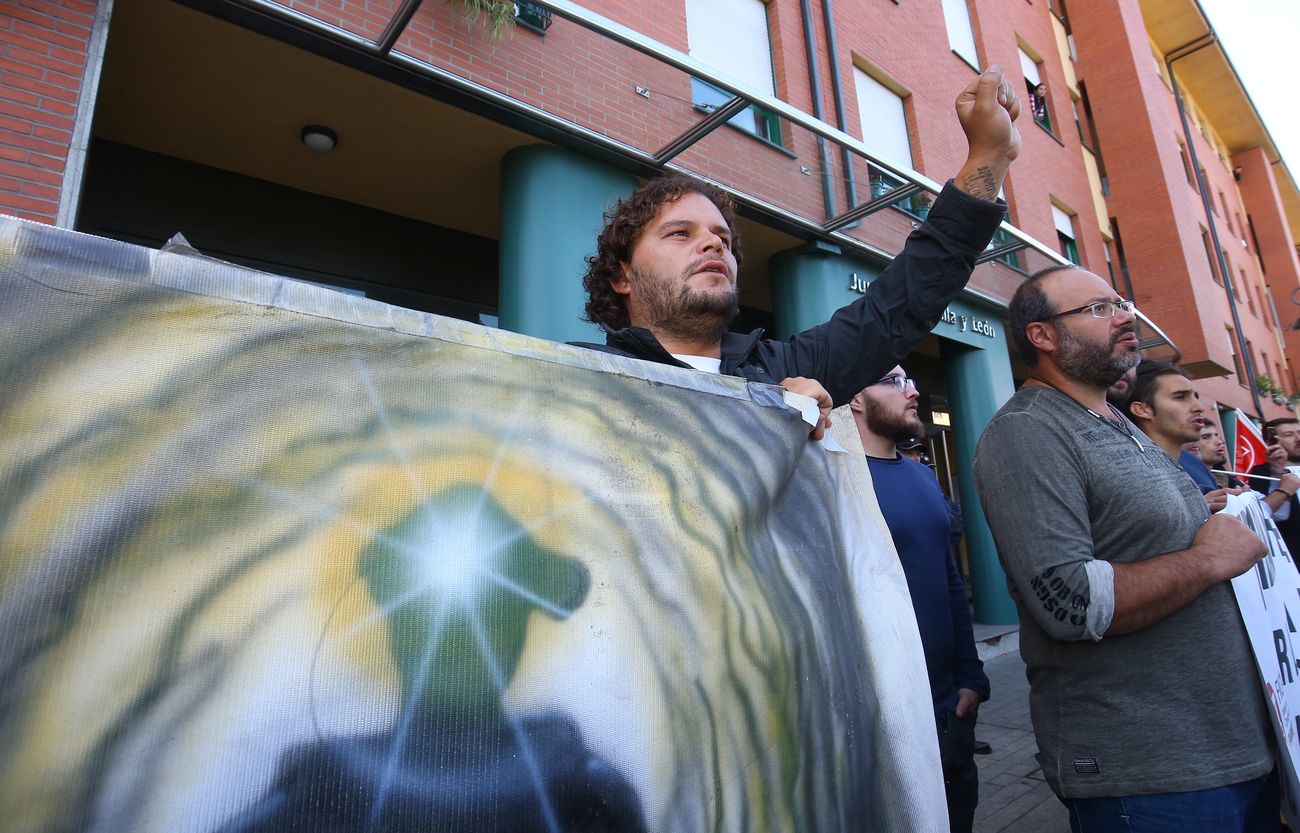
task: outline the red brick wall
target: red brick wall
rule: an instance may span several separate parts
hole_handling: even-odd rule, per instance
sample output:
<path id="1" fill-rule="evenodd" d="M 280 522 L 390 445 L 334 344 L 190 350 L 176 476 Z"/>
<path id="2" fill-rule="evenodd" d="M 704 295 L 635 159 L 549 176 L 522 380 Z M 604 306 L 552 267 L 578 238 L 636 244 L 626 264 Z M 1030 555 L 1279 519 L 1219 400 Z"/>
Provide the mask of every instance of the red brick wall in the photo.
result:
<path id="1" fill-rule="evenodd" d="M 71 140 L 76 107 L 96 5 L 88 0 L 5 0 L 0 6 L 0 212 L 52 224 L 57 214 L 61 185 Z"/>
<path id="2" fill-rule="evenodd" d="M 1077 71 L 1087 83 L 1113 191 L 1108 210 L 1119 219 L 1139 304 L 1181 347 L 1187 360 L 1231 364 L 1223 327 L 1229 316 L 1223 289 L 1211 279 L 1198 229 L 1206 222 L 1198 195 L 1186 182 L 1174 135 L 1181 133 L 1171 93 L 1155 72 L 1137 0 L 1095 0 L 1070 7 L 1080 58 Z M 653 152 L 703 117 L 690 106 L 690 76 L 559 18 L 543 38 L 523 29 L 508 29 L 497 39 L 445 2 L 424 3 L 396 47 L 399 51 L 444 68 L 647 152 Z M 0 210 L 49 222 L 55 217 L 94 9 L 88 0 L 19 0 L 0 15 Z M 1013 222 L 1053 248 L 1052 198 L 1078 211 L 1077 238 L 1084 264 L 1105 275 L 1105 256 L 1047 4 L 976 0 L 971 9 L 980 59 L 1002 65 L 1020 87 L 1018 39 L 1043 58 L 1041 70 L 1049 88 L 1054 136 L 1037 127 L 1027 111 L 1019 123 L 1025 146 L 1005 185 Z M 906 88 L 915 167 L 939 182 L 953 175 L 965 158 L 966 144 L 953 111 L 953 98 L 977 73 L 950 50 L 940 3 L 836 3 L 836 24 L 848 133 L 861 136 L 853 75 L 854 61 L 867 62 Z M 677 158 L 676 163 L 805 217 L 823 217 L 818 146 L 812 133 L 785 125 L 782 152 L 725 126 Z M 1195 141 L 1217 202 L 1219 189 L 1230 199 L 1229 216 L 1215 219 L 1239 282 L 1244 269 L 1242 326 L 1258 352 L 1278 353 L 1267 312 L 1257 301 L 1254 315 L 1244 298 L 1257 297 L 1263 279 L 1253 253 L 1242 250 L 1236 212 L 1242 200 L 1230 172 L 1198 134 Z M 769 11 L 777 95 L 807 113 L 813 109 L 799 0 L 771 0 Z M 593 10 L 681 51 L 688 49 L 684 4 L 597 0 Z M 366 37 L 378 37 L 397 0 L 293 0 L 293 8 Z M 886 251 L 895 251 L 912 225 L 911 218 L 887 209 L 846 232 Z M 978 268 L 971 286 L 995 297 L 1006 299 L 1022 278 L 999 263 Z M 813 3 L 813 28 L 827 121 L 835 119 L 821 3 Z M 830 162 L 837 210 L 845 209 L 840 153 L 832 145 Z M 1296 280 L 1269 277 L 1281 312 Z M 864 166 L 857 170 L 859 200 L 869 196 Z M 1221 393 L 1244 406 L 1236 380 Z M 1022 255 L 1029 271 L 1046 263 L 1041 256 Z M 650 89 L 649 99 L 636 94 L 636 86 Z"/>
<path id="3" fill-rule="evenodd" d="M 986 62 L 1000 64 L 1015 85 L 1024 107 L 1019 123 L 1025 150 L 1010 174 L 1008 187 L 1014 222 L 1028 234 L 1056 249 L 1057 237 L 1051 209 L 1053 196 L 1077 214 L 1075 223 L 1076 239 L 1083 265 L 1105 276 L 1105 256 L 1091 189 L 1083 163 L 1083 152 L 1074 122 L 1065 75 L 1047 5 L 982 2 L 975 8 L 975 23 L 983 43 Z M 1049 113 L 1052 129 L 1050 133 L 1035 123 L 1028 108 L 1028 98 L 1020 63 L 1018 40 L 1022 40 L 1043 60 L 1038 69 L 1049 92 Z"/>
<path id="4" fill-rule="evenodd" d="M 1262 279 L 1272 297 L 1282 327 L 1287 328 L 1300 317 L 1300 308 L 1292 298 L 1300 295 L 1300 260 L 1296 253 L 1273 170 L 1263 149 L 1257 148 L 1234 155 L 1231 159 L 1233 166 L 1241 169 L 1240 195 L 1243 203 L 1243 217 L 1248 214 L 1253 224 L 1263 268 L 1268 270 Z M 1286 351 L 1290 366 L 1286 379 L 1274 379 L 1296 393 L 1294 370 L 1300 366 L 1300 332 L 1284 328 Z M 1253 252 L 1255 244 L 1247 229 L 1247 238 Z"/>
<path id="5" fill-rule="evenodd" d="M 1241 197 L 1231 171 L 1200 132 L 1193 127 L 1192 146 L 1205 173 L 1214 208 L 1208 219 L 1199 191 L 1188 182 L 1177 137 L 1185 137 L 1172 92 L 1157 72 L 1137 0 L 1094 0 L 1069 7 L 1080 58 L 1081 77 L 1086 81 L 1112 191 L 1107 207 L 1118 221 L 1138 305 L 1178 344 L 1184 363 L 1233 368 L 1227 333 L 1233 322 L 1225 288 L 1214 279 L 1200 229 L 1214 227 L 1229 262 L 1238 297 L 1237 307 L 1243 335 L 1253 344 L 1252 360 L 1258 367 L 1268 355 L 1268 369 L 1257 370 L 1275 378 L 1279 353 L 1270 310 L 1258 303 L 1262 274 L 1252 249 L 1242 248 L 1237 212 L 1241 211 Z M 1248 381 L 1231 376 L 1199 380 L 1202 397 L 1253 411 Z M 1282 415 L 1281 407 L 1268 404 L 1265 416 Z M 1229 205 L 1225 218 L 1220 191 Z"/>
<path id="6" fill-rule="evenodd" d="M 526 31 L 507 32 L 499 39 L 490 38 L 481 24 L 468 22 L 460 12 L 441 3 L 423 4 L 396 49 L 564 117 L 642 151 L 654 152 L 703 117 L 690 106 L 690 77 L 559 18 L 542 39 Z M 853 81 L 853 54 L 861 55 L 908 87 L 918 169 L 941 181 L 953 175 L 965 157 L 965 142 L 952 109 L 953 98 L 976 74 L 949 50 L 940 6 L 850 6 L 839 3 L 836 22 L 849 133 L 860 136 Z M 786 124 L 783 135 L 786 154 L 725 126 L 674 159 L 676 164 L 749 193 L 778 207 L 816 220 L 824 217 L 817 141 L 810 132 Z M 768 7 L 777 96 L 807 113 L 813 109 L 800 6 L 797 0 L 773 0 Z M 590 3 L 591 9 L 684 52 L 689 48 L 684 3 L 648 5 L 627 0 Z M 1028 139 L 1027 160 L 1050 146 L 1056 159 L 1022 162 L 1029 182 L 1069 160 L 1063 190 L 1081 211 L 1091 206 L 1079 158 L 1045 137 Z M 890 210 L 847 232 L 888 251 L 897 250 L 912 220 Z M 814 4 L 813 34 L 823 86 L 823 112 L 829 122 L 835 118 L 821 4 Z M 319 0 L 315 3 L 295 2 L 295 8 L 373 36 L 378 26 L 347 18 L 337 0 Z M 980 269 L 974 285 L 1005 298 L 1020 278 L 998 264 Z M 1028 6 L 1020 15 L 1034 22 L 1023 27 L 1039 32 L 1051 66 L 1055 48 L 1045 9 Z M 846 210 L 839 151 L 832 145 L 829 163 L 836 191 L 836 210 Z M 995 51 L 1009 66 L 1016 66 L 1014 35 L 1003 35 Z M 1054 241 L 1046 199 L 1021 214 L 1048 212 L 1040 237 Z M 1100 253 L 1086 226 L 1082 246 L 1089 257 Z M 858 170 L 859 200 L 867 197 L 866 170 Z M 1062 71 L 1055 65 L 1051 71 L 1064 90 Z M 652 91 L 648 99 L 635 94 L 638 85 Z"/>

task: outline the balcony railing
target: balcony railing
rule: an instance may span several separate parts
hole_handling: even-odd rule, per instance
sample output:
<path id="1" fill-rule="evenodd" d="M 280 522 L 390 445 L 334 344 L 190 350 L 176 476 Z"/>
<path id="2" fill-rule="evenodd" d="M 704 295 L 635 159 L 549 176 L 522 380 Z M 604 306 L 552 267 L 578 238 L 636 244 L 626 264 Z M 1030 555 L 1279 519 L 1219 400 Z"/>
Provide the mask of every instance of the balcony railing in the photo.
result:
<path id="1" fill-rule="evenodd" d="M 637 84 L 636 96 L 680 104 L 695 120 L 687 123 L 676 110 L 669 119 L 644 118 L 641 125 L 664 126 L 658 134 L 632 136 L 596 128 L 540 96 L 522 95 L 472 67 L 441 65 L 417 44 L 427 41 L 433 15 L 448 13 L 441 0 L 422 5 L 420 0 L 374 0 L 364 5 L 368 18 L 358 23 L 347 0 L 180 0 L 189 5 L 276 36 L 459 105 L 544 138 L 561 138 L 644 175 L 659 170 L 681 170 L 708 180 L 732 193 L 749 214 L 772 226 L 809 239 L 821 239 L 877 260 L 890 260 L 900 241 L 862 227 L 861 220 L 891 206 L 922 220 L 942 186 L 919 172 L 878 158 L 862 141 L 776 98 L 752 91 L 674 48 L 568 0 L 538 0 L 517 6 L 533 17 L 546 20 L 547 42 L 557 35 L 559 21 L 569 22 L 605 47 L 625 48 L 647 75 L 675 73 L 681 76 L 659 92 Z M 795 178 L 766 189 L 742 176 L 725 176 L 706 169 L 726 154 L 712 134 L 740 114 L 762 113 L 771 153 L 780 154 Z M 1068 262 L 1054 249 L 1005 221 L 978 263 L 1009 270 L 1015 280 L 1043 266 Z M 815 190 L 807 178 L 819 167 L 831 183 L 867 182 L 866 197 L 834 211 L 820 211 L 824 202 L 789 197 Z M 702 109 L 690 105 L 691 78 L 716 92 L 718 99 Z M 487 64 L 508 60 L 512 45 L 506 38 L 492 46 Z M 1146 328 L 1156 344 L 1170 342 L 1148 320 Z M 823 150 L 814 161 L 812 148 L 835 148 L 842 163 Z M 971 294 L 1001 306 L 1000 299 L 972 289 Z M 857 190 L 850 184 L 843 189 L 850 197 Z M 422 26 L 418 38 L 410 31 Z"/>

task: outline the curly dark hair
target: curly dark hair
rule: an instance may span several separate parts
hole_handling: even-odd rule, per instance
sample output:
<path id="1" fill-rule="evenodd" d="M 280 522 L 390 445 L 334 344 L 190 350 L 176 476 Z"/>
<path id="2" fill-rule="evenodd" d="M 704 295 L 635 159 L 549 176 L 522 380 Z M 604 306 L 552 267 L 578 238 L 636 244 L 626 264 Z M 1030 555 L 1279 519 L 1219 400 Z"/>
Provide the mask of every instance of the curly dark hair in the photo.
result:
<path id="1" fill-rule="evenodd" d="M 623 277 L 622 264 L 631 260 L 632 250 L 645 227 L 656 215 L 664 204 L 675 202 L 687 194 L 696 193 L 708 198 L 718 209 L 732 233 L 731 247 L 738 269 L 742 259 L 739 237 L 735 225 L 735 202 L 728 193 L 717 187 L 683 174 L 671 174 L 645 183 L 625 200 L 621 199 L 605 215 L 606 224 L 598 236 L 596 254 L 585 259 L 588 267 L 583 279 L 583 285 L 588 294 L 584 320 L 617 329 L 630 325 L 625 298 L 614 291 L 610 282 Z"/>

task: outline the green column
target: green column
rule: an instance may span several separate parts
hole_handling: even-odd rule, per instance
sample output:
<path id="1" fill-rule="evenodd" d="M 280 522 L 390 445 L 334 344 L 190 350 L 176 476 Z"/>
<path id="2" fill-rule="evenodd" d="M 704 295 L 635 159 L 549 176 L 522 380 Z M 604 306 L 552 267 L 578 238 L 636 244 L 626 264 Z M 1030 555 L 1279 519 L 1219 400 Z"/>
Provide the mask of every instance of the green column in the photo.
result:
<path id="1" fill-rule="evenodd" d="M 502 328 L 557 341 L 604 341 L 600 329 L 581 320 L 587 296 L 581 282 L 587 256 L 594 253 L 596 236 L 603 226 L 603 212 L 619 198 L 630 194 L 639 182 L 631 175 L 567 150 L 547 145 L 532 145 L 511 150 L 502 161 L 499 298 L 499 323 Z"/>
<path id="2" fill-rule="evenodd" d="M 865 286 L 879 274 L 880 269 L 842 255 L 838 246 L 822 242 L 813 242 L 797 248 L 778 253 L 770 259 L 770 274 L 772 283 L 776 332 L 778 337 L 784 338 L 828 320 L 836 310 L 860 296 L 861 292 L 854 289 L 855 280 Z"/>
<path id="3" fill-rule="evenodd" d="M 978 438 L 995 412 L 1015 392 L 1005 333 L 998 312 L 983 309 L 962 298 L 953 302 L 934 331 L 939 337 L 953 419 L 956 457 L 954 462 L 966 527 L 966 540 L 970 557 L 976 621 L 989 624 L 1016 624 L 1018 620 L 974 486 L 970 464 Z M 770 264 L 777 334 L 783 338 L 827 320 L 835 310 L 859 296 L 862 287 L 878 276 L 880 268 L 842 254 L 835 245 L 817 242 L 773 255 Z"/>
<path id="4" fill-rule="evenodd" d="M 984 348 L 975 348 L 948 338 L 941 339 L 941 357 L 945 366 L 953 426 L 953 437 L 958 467 L 957 478 L 965 525 L 965 538 L 969 555 L 975 621 L 986 624 L 1012 625 L 1018 623 L 1017 611 L 1006 587 L 1006 580 L 975 487 L 970 464 L 980 435 L 998 409 L 1015 391 L 1003 328 L 999 321 L 996 332 L 1001 336 Z M 1015 484 L 1008 483 L 1002 499 L 1016 500 Z"/>
<path id="5" fill-rule="evenodd" d="M 1228 457 L 1226 468 L 1231 471 L 1235 471 L 1237 457 L 1236 448 L 1236 440 L 1238 428 L 1238 409 L 1230 408 L 1225 408 L 1219 414 L 1221 432 L 1223 436 Z"/>

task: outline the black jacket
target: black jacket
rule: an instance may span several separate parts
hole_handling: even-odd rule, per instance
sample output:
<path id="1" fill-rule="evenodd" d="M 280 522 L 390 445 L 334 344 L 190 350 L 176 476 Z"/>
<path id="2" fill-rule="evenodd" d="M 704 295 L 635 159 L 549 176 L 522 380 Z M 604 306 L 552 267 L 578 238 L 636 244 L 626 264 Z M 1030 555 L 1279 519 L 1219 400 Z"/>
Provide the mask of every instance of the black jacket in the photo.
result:
<path id="1" fill-rule="evenodd" d="M 827 390 L 838 407 L 908 356 L 913 346 L 936 326 L 946 307 L 969 280 L 976 256 L 985 249 L 1005 214 L 1005 204 L 986 202 L 958 190 L 949 181 L 933 205 L 926 221 L 910 235 L 903 249 L 860 298 L 837 310 L 829 321 L 799 333 L 787 341 L 764 340 L 761 328 L 746 334 L 724 333 L 721 346 L 721 373 L 773 385 L 788 377 L 799 376 L 817 379 Z M 648 329 L 633 327 L 617 330 L 607 329 L 606 344 L 576 343 L 591 349 L 686 367 L 663 348 Z"/>

